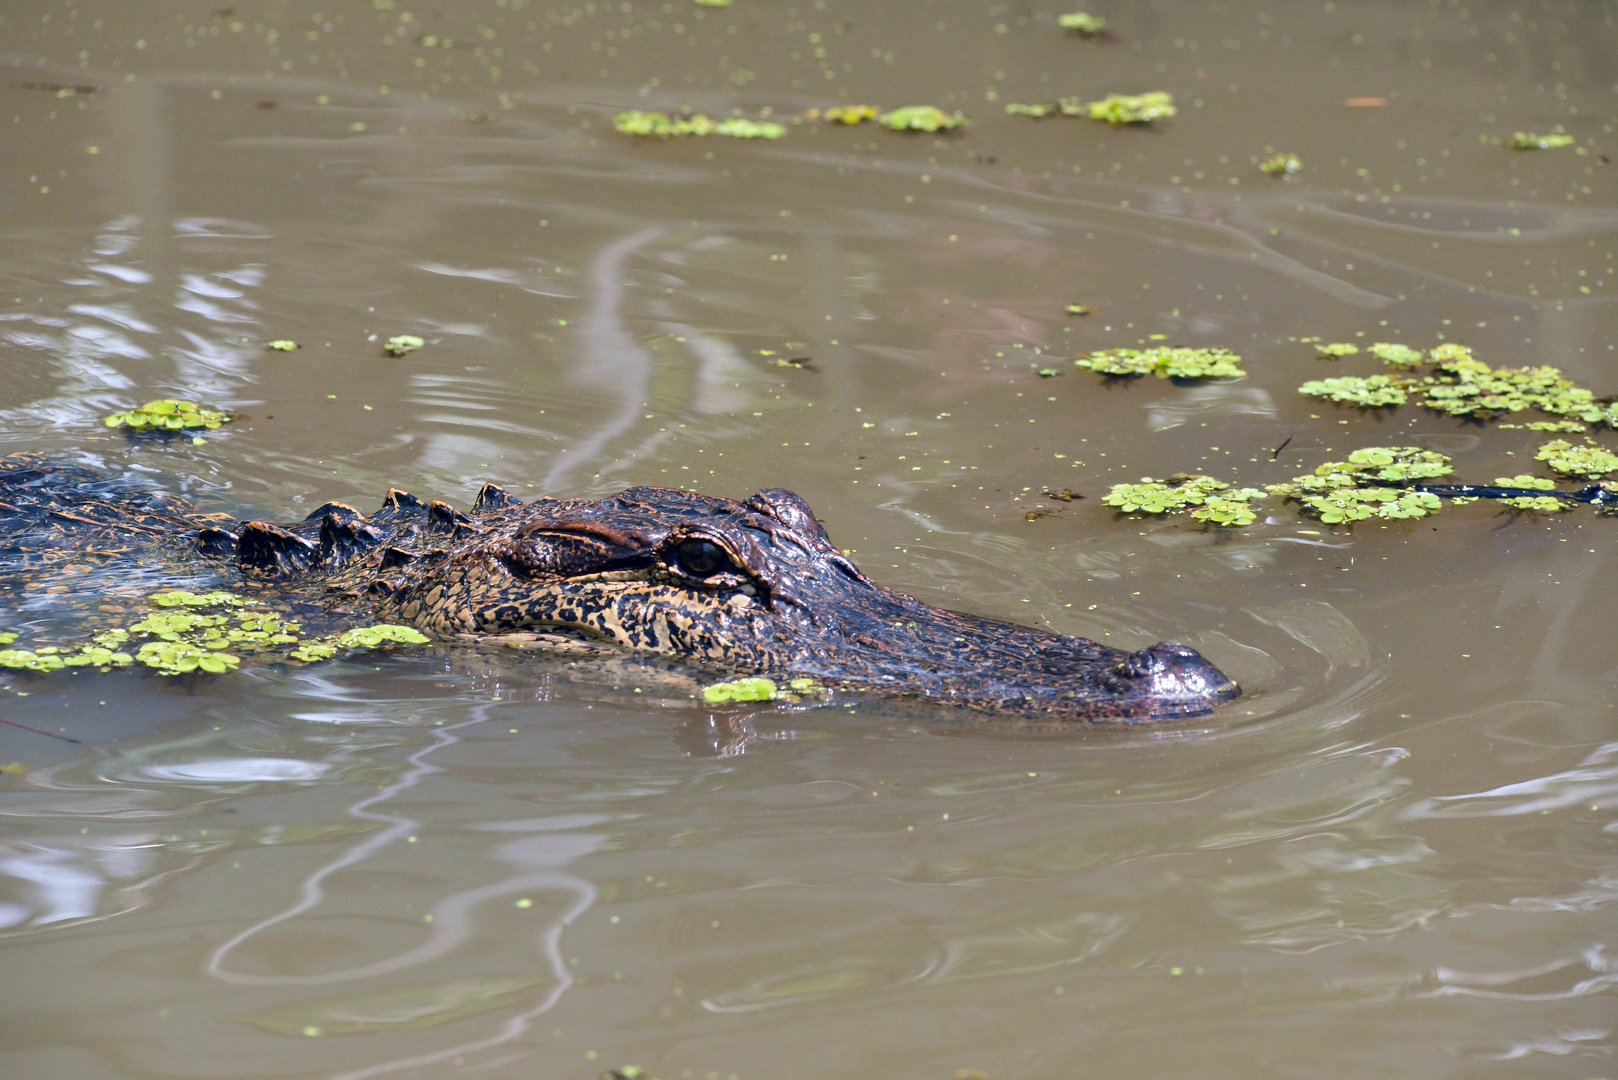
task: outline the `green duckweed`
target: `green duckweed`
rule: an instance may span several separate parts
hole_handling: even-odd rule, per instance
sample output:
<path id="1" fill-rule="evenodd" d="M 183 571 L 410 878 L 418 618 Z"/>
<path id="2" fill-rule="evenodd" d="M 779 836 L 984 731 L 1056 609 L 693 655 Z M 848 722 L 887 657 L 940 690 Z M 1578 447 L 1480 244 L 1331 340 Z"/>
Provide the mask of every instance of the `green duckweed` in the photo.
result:
<path id="1" fill-rule="evenodd" d="M 703 698 L 707 703 L 715 704 L 737 702 L 754 702 L 775 700 L 780 694 L 777 684 L 770 679 L 762 677 L 752 677 L 714 684 L 703 688 Z"/>
<path id="2" fill-rule="evenodd" d="M 1305 382 L 1298 390 L 1302 394 L 1367 408 L 1391 407 L 1404 404 L 1409 398 L 1402 384 L 1384 375 L 1374 375 L 1369 377 L 1346 376 Z"/>
<path id="3" fill-rule="evenodd" d="M 614 119 L 614 128 L 621 133 L 641 137 L 662 138 L 717 135 L 726 137 L 778 139 L 785 136 L 787 130 L 778 123 L 735 117 L 716 121 L 702 114 L 685 117 L 671 117 L 663 113 L 633 110 L 617 114 Z"/>
<path id="4" fill-rule="evenodd" d="M 288 339 L 277 339 L 266 342 L 266 348 L 273 351 L 295 351 L 301 347 L 298 342 Z"/>
<path id="5" fill-rule="evenodd" d="M 1133 125 L 1147 124 L 1177 115 L 1171 94 L 1161 91 L 1153 91 L 1139 95 L 1121 95 L 1111 94 L 1101 100 L 1087 103 L 1086 112 L 1089 118 L 1108 123 L 1115 126 L 1128 124 Z"/>
<path id="6" fill-rule="evenodd" d="M 947 113 L 935 106 L 907 106 L 879 115 L 877 122 L 893 131 L 945 132 L 951 131 L 968 123 L 966 117 L 959 112 Z"/>
<path id="7" fill-rule="evenodd" d="M 1558 125 L 1551 133 L 1541 134 L 1519 131 L 1514 133 L 1506 142 L 1507 147 L 1518 150 L 1548 150 L 1573 145 L 1576 141 L 1575 137 L 1567 133 Z"/>
<path id="8" fill-rule="evenodd" d="M 1535 456 L 1535 460 L 1545 462 L 1550 469 L 1564 475 L 1596 480 L 1618 470 L 1618 456 L 1595 444 L 1575 445 L 1565 440 L 1554 440 L 1541 446 Z"/>
<path id="9" fill-rule="evenodd" d="M 394 357 L 402 357 L 424 346 L 425 342 L 423 338 L 413 335 L 396 335 L 388 339 L 384 346 L 384 352 L 388 355 Z"/>
<path id="10" fill-rule="evenodd" d="M 1289 153 L 1277 153 L 1262 160 L 1259 165 L 1259 169 L 1266 174 L 1284 176 L 1294 174 L 1300 171 L 1302 167 L 1302 160 L 1298 155 Z"/>
<path id="11" fill-rule="evenodd" d="M 1120 512 L 1156 515 L 1188 510 L 1193 518 L 1206 523 L 1230 527 L 1251 524 L 1257 517 L 1248 502 L 1266 497 L 1264 490 L 1248 488 L 1237 489 L 1228 484 L 1200 474 L 1177 474 L 1160 482 L 1146 476 L 1139 484 L 1114 484 L 1102 501 Z"/>
<path id="12" fill-rule="evenodd" d="M 1517 496 L 1499 500 L 1501 504 L 1514 510 L 1544 513 L 1555 513 L 1572 511 L 1576 506 L 1571 501 L 1550 496 Z"/>
<path id="13" fill-rule="evenodd" d="M 1233 378 L 1245 376 L 1246 372 L 1240 367 L 1242 357 L 1222 348 L 1155 347 L 1142 350 L 1123 348 L 1096 351 L 1075 361 L 1075 366 L 1108 376 L 1129 377 L 1151 374 L 1161 378 L 1201 379 L 1206 378 Z"/>
<path id="14" fill-rule="evenodd" d="M 231 414 L 206 408 L 189 401 L 174 399 L 159 399 L 145 404 L 136 409 L 106 417 L 103 424 L 110 428 L 124 428 L 133 432 L 196 430 L 200 429 L 213 430 L 232 420 Z"/>
<path id="15" fill-rule="evenodd" d="M 1329 343 L 1316 345 L 1317 358 L 1324 359 L 1340 359 L 1347 356 L 1357 355 L 1361 350 L 1356 345 L 1349 343 Z"/>
<path id="16" fill-rule="evenodd" d="M 1012 115 L 1021 115 L 1039 119 L 1057 113 L 1060 107 L 1056 105 L 1042 104 L 1008 103 L 1005 107 L 1006 113 Z"/>
<path id="17" fill-rule="evenodd" d="M 1104 17 L 1092 15 L 1085 12 L 1075 12 L 1058 15 L 1058 24 L 1061 28 L 1071 31 L 1080 36 L 1093 38 L 1101 36 L 1105 28 L 1107 21 Z"/>
<path id="18" fill-rule="evenodd" d="M 8 645 L 12 644 L 18 639 L 19 635 L 17 632 L 0 632 L 0 645 Z"/>
<path id="19" fill-rule="evenodd" d="M 1393 343 L 1376 343 L 1369 346 L 1367 352 L 1388 364 L 1406 367 L 1418 365 L 1424 361 L 1425 357 L 1421 351 L 1401 344 Z"/>
<path id="20" fill-rule="evenodd" d="M 430 639 L 413 628 L 397 625 L 383 624 L 349 630 L 338 636 L 337 640 L 340 645 L 351 648 L 373 648 L 386 644 L 428 644 Z"/>

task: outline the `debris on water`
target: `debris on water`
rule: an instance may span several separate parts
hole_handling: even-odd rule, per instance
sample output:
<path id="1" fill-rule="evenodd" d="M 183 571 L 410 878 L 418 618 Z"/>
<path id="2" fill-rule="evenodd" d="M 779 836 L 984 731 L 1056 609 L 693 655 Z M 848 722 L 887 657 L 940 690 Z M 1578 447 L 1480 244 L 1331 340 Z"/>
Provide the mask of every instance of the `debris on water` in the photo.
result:
<path id="1" fill-rule="evenodd" d="M 876 121 L 893 131 L 947 132 L 969 123 L 961 112 L 947 113 L 934 106 L 906 106 L 880 115 Z"/>
<path id="2" fill-rule="evenodd" d="M 1065 312 L 1070 316 L 1085 317 L 1096 313 L 1098 309 L 1090 305 L 1079 303 L 1072 303 L 1065 305 Z"/>
<path id="3" fill-rule="evenodd" d="M 293 340 L 287 339 L 277 339 L 266 342 L 266 348 L 273 351 L 281 351 L 285 352 L 294 351 L 301 347 L 299 343 Z"/>
<path id="4" fill-rule="evenodd" d="M 388 356 L 397 357 L 402 357 L 424 346 L 425 342 L 423 338 L 413 335 L 396 335 L 388 339 L 384 346 L 384 351 Z"/>
<path id="5" fill-rule="evenodd" d="M 1294 174 L 1300 171 L 1302 167 L 1302 160 L 1298 155 L 1289 153 L 1278 153 L 1267 157 L 1259 163 L 1259 169 L 1266 174 L 1285 176 Z"/>
<path id="6" fill-rule="evenodd" d="M 863 105 L 832 106 L 824 110 L 810 109 L 803 114 L 806 120 L 819 120 L 851 126 L 876 119 L 880 111 L 876 106 Z"/>
<path id="7" fill-rule="evenodd" d="M 189 401 L 174 399 L 159 399 L 145 404 L 136 409 L 106 417 L 103 424 L 110 428 L 124 428 L 132 432 L 175 432 L 185 430 L 216 429 L 234 419 L 230 414 L 206 408 Z"/>

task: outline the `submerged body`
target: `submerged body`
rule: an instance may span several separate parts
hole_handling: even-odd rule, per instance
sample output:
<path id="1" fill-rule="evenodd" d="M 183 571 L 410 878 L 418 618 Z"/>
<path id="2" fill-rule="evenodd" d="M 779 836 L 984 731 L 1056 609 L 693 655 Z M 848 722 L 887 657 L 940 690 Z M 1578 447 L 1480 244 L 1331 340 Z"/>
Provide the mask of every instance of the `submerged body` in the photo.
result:
<path id="1" fill-rule="evenodd" d="M 199 514 L 183 499 L 113 485 L 84 470 L 28 458 L 0 459 L 0 577 L 39 576 L 95 551 L 106 557 L 215 561 L 259 592 L 285 592 L 351 619 L 404 623 L 440 638 L 499 635 L 565 650 L 615 648 L 668 656 L 729 674 L 811 678 L 830 686 L 909 696 L 988 711 L 1073 719 L 1162 719 L 1206 714 L 1240 689 L 1192 649 L 1166 642 L 1130 653 L 1084 639 L 936 608 L 873 582 L 836 549 L 806 503 L 792 492 L 769 488 L 741 502 L 670 489 L 634 488 L 601 500 L 518 500 L 491 484 L 483 488 L 469 513 L 393 490 L 369 517 L 342 503 L 326 503 L 298 523 L 282 526 Z"/>

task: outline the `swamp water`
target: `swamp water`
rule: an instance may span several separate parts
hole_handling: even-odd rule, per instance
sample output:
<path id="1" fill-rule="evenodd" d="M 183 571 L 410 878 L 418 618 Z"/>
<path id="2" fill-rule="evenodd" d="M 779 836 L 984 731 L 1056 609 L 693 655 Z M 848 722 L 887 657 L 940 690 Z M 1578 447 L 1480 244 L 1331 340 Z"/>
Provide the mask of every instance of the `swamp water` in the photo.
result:
<path id="1" fill-rule="evenodd" d="M 1049 5 L 736 0 L 736 4 L 269 0 L 232 6 L 16 0 L 0 12 L 0 452 L 36 451 L 167 486 L 217 509 L 290 521 L 334 497 L 369 509 L 389 486 L 462 502 L 487 478 L 524 495 L 598 496 L 640 483 L 740 496 L 773 485 L 800 491 L 868 574 L 929 601 L 1136 648 L 1167 637 L 1196 646 L 1247 690 L 1204 722 L 1039 736 L 886 705 L 712 708 L 504 651 L 435 647 L 181 680 L 124 672 L 0 678 L 0 716 L 80 740 L 1 730 L 0 859 L 0 1074 L 11 1080 L 132 1077 L 586 1077 L 633 1064 L 660 1078 L 1611 1077 L 1618 1068 L 1618 673 L 1611 594 L 1618 520 L 1508 513 L 1490 502 L 1333 529 L 1272 502 L 1250 528 L 1206 531 L 1184 516 L 1122 520 L 1099 504 L 1109 485 L 1190 470 L 1250 486 L 1281 481 L 1368 444 L 1441 450 L 1473 482 L 1532 471 L 1544 433 L 1446 418 L 1412 404 L 1371 414 L 1298 395 L 1303 380 L 1381 370 L 1364 356 L 1325 362 L 1300 340 L 1465 344 L 1491 365 L 1552 364 L 1601 395 L 1616 394 L 1618 32 L 1608 3 L 1107 4 L 1101 41 L 1064 32 Z M 1108 382 L 1072 366 L 1076 354 L 1143 343 L 1230 348 L 1249 375 L 1217 383 Z M 251 417 L 192 441 L 128 441 L 100 418 L 159 397 L 185 397 Z M 1144 128 L 1005 115 L 1005 104 L 1169 90 L 1179 115 Z M 787 121 L 784 139 L 629 139 L 611 122 L 627 108 Z M 932 103 L 972 121 L 949 136 L 794 120 L 808 109 Z M 48 627 L 51 596 L 8 592 L 0 630 Z M 1515 153 L 1502 140 L 1558 124 L 1576 145 Z M 1258 171 L 1275 151 L 1300 155 L 1295 176 Z M 402 333 L 425 345 L 396 359 L 381 346 Z"/>

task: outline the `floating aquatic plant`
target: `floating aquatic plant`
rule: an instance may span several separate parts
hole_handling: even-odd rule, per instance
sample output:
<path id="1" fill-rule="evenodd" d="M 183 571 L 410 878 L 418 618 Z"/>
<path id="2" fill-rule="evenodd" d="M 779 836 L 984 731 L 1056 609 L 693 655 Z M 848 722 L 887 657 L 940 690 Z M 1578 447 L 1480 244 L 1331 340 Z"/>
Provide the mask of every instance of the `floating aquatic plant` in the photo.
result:
<path id="1" fill-rule="evenodd" d="M 773 701 L 780 693 L 778 686 L 773 680 L 762 677 L 752 677 L 714 684 L 703 688 L 703 699 L 707 702 L 713 704 L 737 702 Z"/>
<path id="2" fill-rule="evenodd" d="M 1027 116 L 1037 119 L 1059 112 L 1060 106 L 1047 104 L 1008 103 L 1005 107 L 1006 114 Z"/>
<path id="3" fill-rule="evenodd" d="M 1248 505 L 1252 500 L 1265 498 L 1266 493 L 1262 489 L 1246 488 L 1236 489 L 1225 483 L 1200 474 L 1177 474 L 1160 482 L 1147 477 L 1137 484 L 1116 484 L 1101 501 L 1123 513 L 1162 514 L 1177 511 L 1188 511 L 1193 518 L 1206 523 L 1229 527 L 1251 524 L 1256 518 L 1255 511 Z"/>
<path id="4" fill-rule="evenodd" d="M 1329 343 L 1316 345 L 1317 358 L 1324 359 L 1337 359 L 1358 354 L 1360 350 L 1356 345 L 1349 343 Z"/>
<path id="5" fill-rule="evenodd" d="M 672 118 L 663 113 L 632 110 L 618 114 L 614 119 L 615 129 L 622 133 L 635 136 L 661 138 L 716 135 L 725 137 L 778 139 L 784 137 L 786 129 L 778 123 L 734 117 L 716 121 L 703 114 Z"/>
<path id="6" fill-rule="evenodd" d="M 288 339 L 277 339 L 266 342 L 266 348 L 273 351 L 295 351 L 301 347 L 298 342 Z"/>
<path id="7" fill-rule="evenodd" d="M 1107 376 L 1128 377 L 1152 374 L 1162 378 L 1202 379 L 1207 378 L 1233 378 L 1245 376 L 1246 372 L 1240 367 L 1241 356 L 1222 348 L 1155 347 L 1142 350 L 1120 348 L 1096 351 L 1075 361 L 1075 365 Z"/>
<path id="8" fill-rule="evenodd" d="M 1135 125 L 1145 124 L 1177 115 L 1171 94 L 1161 91 L 1153 91 L 1139 95 L 1122 95 L 1110 94 L 1104 99 L 1087 103 L 1086 109 L 1090 119 L 1106 122 L 1115 126 L 1128 124 Z"/>
<path id="9" fill-rule="evenodd" d="M 806 119 L 823 119 L 830 122 L 851 126 L 876 119 L 879 111 L 876 107 L 865 105 L 849 105 L 847 106 L 835 106 L 822 110 L 810 110 L 806 115 Z"/>
<path id="10" fill-rule="evenodd" d="M 1267 174 L 1284 176 L 1294 174 L 1302 169 L 1302 161 L 1298 155 L 1289 153 L 1277 153 L 1266 158 L 1260 162 L 1259 167 L 1261 171 Z"/>
<path id="11" fill-rule="evenodd" d="M 413 335 L 396 335 L 388 339 L 384 346 L 384 350 L 387 355 L 394 357 L 402 357 L 424 346 L 425 342 L 423 338 Z"/>
<path id="12" fill-rule="evenodd" d="M 110 428 L 124 428 L 132 432 L 202 430 L 214 430 L 231 421 L 233 417 L 227 413 L 206 408 L 189 401 L 174 399 L 159 399 L 145 404 L 136 409 L 106 417 L 103 423 Z"/>
<path id="13" fill-rule="evenodd" d="M 1409 398 L 1402 384 L 1384 375 L 1374 375 L 1366 377 L 1346 376 L 1305 382 L 1298 390 L 1302 394 L 1355 405 L 1365 408 L 1379 408 L 1404 404 Z"/>
<path id="14" fill-rule="evenodd" d="M 1592 443 L 1580 446 L 1564 440 L 1554 440 L 1541 446 L 1535 456 L 1535 460 L 1545 462 L 1550 469 L 1564 475 L 1581 477 L 1593 480 L 1599 479 L 1618 470 L 1618 455 Z"/>
<path id="15" fill-rule="evenodd" d="M 1507 147 L 1518 150 L 1528 150 L 1533 149 L 1546 150 L 1564 147 L 1576 143 L 1576 138 L 1566 132 L 1559 124 L 1551 133 L 1541 134 L 1519 131 L 1513 134 L 1506 142 Z"/>
<path id="16" fill-rule="evenodd" d="M 877 122 L 893 131 L 948 132 L 969 122 L 960 112 L 948 113 L 934 106 L 907 106 L 879 115 Z"/>
<path id="17" fill-rule="evenodd" d="M 1376 343 L 1369 346 L 1367 352 L 1388 364 L 1407 367 L 1417 365 L 1424 361 L 1425 356 L 1421 351 L 1401 344 L 1391 343 Z"/>
<path id="18" fill-rule="evenodd" d="M 1058 16 L 1058 24 L 1061 28 L 1069 30 L 1080 36 L 1094 38 L 1102 36 L 1107 20 L 1103 17 L 1083 12 L 1073 12 Z"/>

